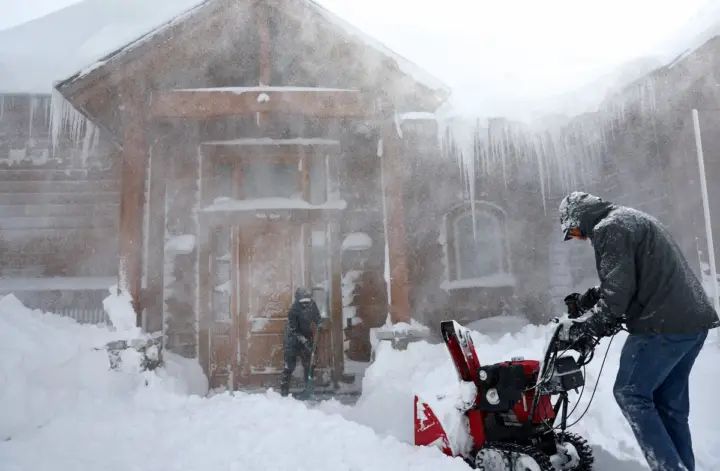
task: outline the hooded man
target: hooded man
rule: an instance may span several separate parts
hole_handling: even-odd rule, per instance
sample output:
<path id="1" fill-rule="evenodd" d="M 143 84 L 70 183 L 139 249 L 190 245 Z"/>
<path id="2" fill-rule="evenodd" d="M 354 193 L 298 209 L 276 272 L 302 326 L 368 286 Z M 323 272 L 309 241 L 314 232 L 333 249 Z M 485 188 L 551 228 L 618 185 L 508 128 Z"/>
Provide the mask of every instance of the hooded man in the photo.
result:
<path id="1" fill-rule="evenodd" d="M 599 337 L 612 334 L 619 322 L 625 322 L 629 335 L 623 348 L 614 391 L 615 398 L 629 423 L 651 468 L 656 471 L 694 470 L 695 466 L 688 420 L 689 410 L 689 374 L 710 329 L 718 325 L 718 317 L 700 283 L 668 231 L 654 218 L 637 210 L 612 204 L 587 193 L 575 192 L 563 199 L 559 209 L 562 229 L 565 239 L 589 239 L 594 248 L 600 286 L 589 290 L 583 295 L 574 293 L 566 298 L 569 307 L 577 305 L 580 311 L 592 308 L 590 317 L 583 323 L 574 325 L 571 329 L 586 330 Z"/>
<path id="2" fill-rule="evenodd" d="M 295 293 L 295 300 L 289 311 L 286 326 L 284 342 L 284 367 L 281 378 L 281 395 L 288 396 L 292 373 L 295 369 L 298 356 L 302 364 L 305 382 L 305 394 L 310 394 L 312 369 L 311 362 L 315 339 L 314 334 L 315 326 L 319 326 L 321 322 L 321 317 L 317 306 L 313 299 L 310 291 L 304 288 L 298 288 Z"/>

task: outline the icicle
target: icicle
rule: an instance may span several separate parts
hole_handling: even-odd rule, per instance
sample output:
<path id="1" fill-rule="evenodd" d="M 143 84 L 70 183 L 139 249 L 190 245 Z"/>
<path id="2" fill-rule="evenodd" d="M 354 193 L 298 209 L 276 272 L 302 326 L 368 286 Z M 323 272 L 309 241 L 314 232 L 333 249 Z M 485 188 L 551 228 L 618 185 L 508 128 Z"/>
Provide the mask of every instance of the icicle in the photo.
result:
<path id="1" fill-rule="evenodd" d="M 544 214 L 547 215 L 546 198 L 545 179 L 544 156 L 542 150 L 539 146 L 537 140 L 533 141 L 535 154 L 538 167 L 538 176 L 540 184 L 541 194 L 543 206 Z"/>
<path id="2" fill-rule="evenodd" d="M 34 96 L 30 96 L 29 101 L 29 112 L 28 135 L 28 141 L 32 144 L 33 129 L 33 125 L 35 110 L 38 104 L 38 99 Z"/>
<path id="3" fill-rule="evenodd" d="M 55 156 L 59 143 L 60 136 L 64 131 L 68 131 L 68 137 L 76 146 L 80 144 L 82 130 L 86 129 L 87 125 L 87 119 L 70 104 L 57 90 L 53 89 L 51 97 L 50 112 L 50 132 L 52 145 L 53 157 Z"/>
<path id="4" fill-rule="evenodd" d="M 82 167 L 86 169 L 89 156 L 93 151 L 94 149 L 94 143 L 97 143 L 96 136 L 97 132 L 97 128 L 91 121 L 87 121 L 85 128 L 85 132 L 82 145 L 81 162 Z"/>

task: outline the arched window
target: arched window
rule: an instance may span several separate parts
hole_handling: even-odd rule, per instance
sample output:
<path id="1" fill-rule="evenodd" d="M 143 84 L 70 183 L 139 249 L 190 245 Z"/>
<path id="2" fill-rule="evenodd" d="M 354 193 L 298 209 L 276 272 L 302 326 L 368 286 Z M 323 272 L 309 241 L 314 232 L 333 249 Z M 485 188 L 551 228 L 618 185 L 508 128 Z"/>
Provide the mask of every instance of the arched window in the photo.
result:
<path id="1" fill-rule="evenodd" d="M 474 208 L 470 205 L 465 205 L 450 212 L 446 217 L 446 230 L 447 240 L 446 251 L 448 266 L 448 288 L 506 286 L 514 285 L 514 279 L 510 274 L 509 263 L 506 249 L 507 241 L 505 226 L 505 214 L 501 209 L 489 203 L 476 202 Z"/>

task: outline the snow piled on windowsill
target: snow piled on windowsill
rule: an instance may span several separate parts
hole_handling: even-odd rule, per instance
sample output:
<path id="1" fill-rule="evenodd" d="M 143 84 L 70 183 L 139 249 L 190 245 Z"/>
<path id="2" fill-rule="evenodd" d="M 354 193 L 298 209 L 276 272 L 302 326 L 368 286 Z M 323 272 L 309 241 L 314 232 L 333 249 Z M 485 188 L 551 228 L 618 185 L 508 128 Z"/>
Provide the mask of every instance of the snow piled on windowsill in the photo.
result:
<path id="1" fill-rule="evenodd" d="M 494 275 L 470 279 L 448 281 L 444 281 L 440 286 L 441 289 L 448 291 L 463 289 L 480 288 L 491 288 L 514 287 L 516 283 L 516 279 L 512 274 L 506 273 L 501 273 Z"/>
<path id="2" fill-rule="evenodd" d="M 172 237 L 166 242 L 166 251 L 170 253 L 181 254 L 190 254 L 194 249 L 196 244 L 196 240 L 195 235 L 191 234 L 185 234 Z"/>
<path id="3" fill-rule="evenodd" d="M 370 249 L 373 245 L 372 240 L 368 234 L 360 232 L 355 233 L 351 233 L 346 236 L 342 243 L 341 248 L 342 251 L 360 251 Z"/>

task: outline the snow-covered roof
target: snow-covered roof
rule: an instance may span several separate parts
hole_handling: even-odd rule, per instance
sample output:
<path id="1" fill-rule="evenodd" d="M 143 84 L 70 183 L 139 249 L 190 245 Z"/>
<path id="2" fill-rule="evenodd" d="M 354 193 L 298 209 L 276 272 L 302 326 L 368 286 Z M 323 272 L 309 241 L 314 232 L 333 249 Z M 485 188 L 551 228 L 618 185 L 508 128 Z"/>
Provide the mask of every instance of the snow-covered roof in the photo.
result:
<path id="1" fill-rule="evenodd" d="M 217 0 L 85 0 L 52 14 L 0 32 L 0 93 L 21 93 L 50 94 L 53 84 L 78 74 L 82 76 L 96 69 L 116 57 L 118 53 L 126 52 L 150 37 L 187 16 L 183 14 Z M 315 12 L 349 36 L 356 38 L 370 47 L 395 60 L 400 70 L 418 82 L 432 90 L 448 91 L 444 84 L 408 60 L 397 54 L 324 8 L 312 0 L 302 0 Z"/>
<path id="2" fill-rule="evenodd" d="M 54 83 L 81 71 L 99 66 L 98 61 L 114 51 L 150 32 L 188 10 L 204 2 L 205 0 L 85 0 L 46 16 L 0 32 L 0 93 L 20 93 L 49 94 Z"/>

